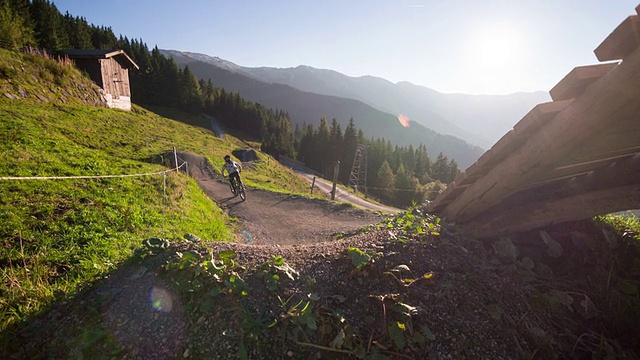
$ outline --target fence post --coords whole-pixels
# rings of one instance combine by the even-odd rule
[[[333,182],[331,194],[331,200],[335,200],[336,187],[338,174],[339,169],[340,161],[336,161],[336,164],[334,170]]]
[[[174,145],[173,150],[175,162],[175,167],[177,170],[178,166],[178,161],[176,148]]]
[[[316,178],[314,175],[312,182],[310,193],[313,194],[313,190],[315,185]]]

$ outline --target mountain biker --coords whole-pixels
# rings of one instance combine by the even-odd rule
[[[224,176],[225,169],[227,172],[230,183],[234,177],[235,177],[239,186],[244,187],[244,186],[240,177],[240,173],[242,170],[242,166],[234,161],[232,161],[230,156],[226,155],[224,158],[225,162],[221,170],[221,174]]]

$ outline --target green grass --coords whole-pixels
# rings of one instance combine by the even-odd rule
[[[80,71],[74,67],[70,61],[51,61],[49,57],[35,54],[21,54],[4,49],[0,49],[0,88],[3,94],[19,95],[21,97],[27,96],[32,99],[44,99],[52,101],[78,104],[93,103],[97,102],[99,98],[96,86],[87,79],[83,77]]]
[[[633,241],[636,246],[640,246],[640,218],[635,214],[631,212],[624,214],[610,214],[596,217],[597,220],[608,225],[619,233],[623,239],[627,239]]]
[[[34,180],[0,180],[0,273],[3,278],[0,307],[1,327],[39,310],[58,294],[69,294],[107,272],[132,255],[144,239],[155,236],[178,240],[186,233],[192,233],[207,241],[228,241],[233,239],[225,215],[204,193],[193,180],[182,174],[169,173],[166,177],[160,174],[136,177],[92,179]],[[0,104],[0,130],[3,140],[0,146],[0,175],[13,177],[78,176],[159,173],[167,168],[141,161],[167,149],[170,142],[164,135],[174,136],[178,148],[181,140],[190,145],[215,141],[204,136],[196,141],[197,131],[171,122],[113,110],[76,106],[58,106],[2,100]],[[175,132],[180,128],[186,134],[183,141]]]
[[[186,233],[195,234],[205,242],[233,240],[233,223],[199,187],[194,180],[181,173],[157,174],[169,169],[161,164],[162,155],[174,148],[207,156],[217,172],[222,165],[224,155],[247,145],[230,134],[224,141],[202,126],[197,116],[174,112],[167,118],[135,105],[130,112],[85,105],[78,94],[91,93],[94,88],[91,82],[70,66],[35,56],[18,54],[0,49],[0,93],[21,94],[21,99],[0,98],[0,177],[44,177],[149,174],[156,175],[116,178],[44,180],[0,180],[0,294],[0,331],[41,311],[54,300],[71,296],[129,259],[147,238],[156,237],[182,242]],[[308,184],[272,160],[268,164],[266,155],[258,154],[263,161],[242,172],[248,186],[301,194],[308,192]]]

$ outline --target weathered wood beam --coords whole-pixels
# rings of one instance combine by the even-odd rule
[[[492,148],[487,151],[473,164],[457,177],[453,183],[449,184],[446,190],[436,198],[434,202],[430,203],[428,207],[428,211],[437,212],[453,201],[462,192],[453,190],[462,187],[466,188],[491,170],[495,165],[509,156],[520,146],[522,146],[529,137],[539,129],[545,125],[561,111],[571,104],[572,100],[549,102],[537,105],[518,122],[513,129],[500,139]],[[506,141],[513,141],[513,145],[505,146]],[[512,134],[516,134],[515,138]]]
[[[579,220],[611,212],[640,208],[640,154],[615,161],[591,171],[538,184],[513,195],[469,221],[460,225],[467,231],[479,238],[489,238],[516,232],[521,232],[556,223]]]
[[[640,114],[635,114],[625,119],[621,118],[616,126],[604,127],[599,133],[592,133],[590,137],[582,139],[581,145],[566,153],[564,158],[559,161],[554,172],[560,168],[600,161],[608,158],[627,155],[636,153],[639,147],[640,131]]]
[[[602,154],[596,159],[580,163],[576,163],[568,165],[563,165],[558,167],[553,170],[552,175],[554,177],[559,177],[566,176],[592,170],[599,167],[606,166],[612,163],[640,154],[640,147],[635,147]]]
[[[553,100],[556,101],[574,99],[584,92],[585,89],[592,83],[606,74],[615,67],[617,66],[617,63],[608,63],[604,64],[576,67],[570,72],[555,86],[549,92]]]
[[[484,222],[480,220],[460,225],[467,233],[480,239],[494,238],[514,233],[524,232],[545,226],[571,221],[583,220],[594,216],[623,210],[640,208],[640,183],[617,188],[609,188],[581,194],[567,199],[554,199],[543,202],[528,203],[517,207],[513,207],[499,211],[490,211],[491,218]]]
[[[568,100],[564,101],[556,101],[539,104],[537,105],[528,113],[514,126],[514,130],[519,136],[530,135],[532,134],[541,128],[554,118],[559,113],[565,109],[571,104],[572,100]]]
[[[520,147],[498,165],[494,166],[488,173],[475,181],[453,201],[441,210],[441,215],[452,220],[462,223],[500,202],[505,197],[532,183],[538,182],[547,178],[549,173],[570,156],[579,152],[584,146],[583,139],[597,138],[598,135],[616,128],[622,138],[625,131],[636,131],[640,125],[640,121],[632,122],[633,129],[628,129],[620,124],[629,123],[630,119],[638,119],[640,112],[640,86],[638,86],[638,73],[640,73],[640,50],[636,50],[621,63],[589,86],[582,94],[544,126],[532,135],[524,145]],[[640,146],[640,139],[636,139],[636,144]]]
[[[594,51],[596,56],[599,61],[623,60],[640,46],[640,21],[638,15],[631,15],[620,24]]]

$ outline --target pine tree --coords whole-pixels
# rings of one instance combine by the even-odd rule
[[[30,15],[34,22],[35,36],[38,46],[53,51],[68,48],[69,44],[67,33],[64,27],[62,16],[55,6],[47,0],[32,0],[30,8]]]
[[[328,125],[327,119],[324,117],[320,119],[320,124],[318,128],[316,137],[315,162],[319,164],[319,168],[324,175],[328,177],[332,175],[334,162],[329,158],[330,150],[330,129]]]
[[[134,39],[130,41],[126,37],[119,41],[123,50],[127,52],[137,64],[141,68],[137,71],[130,71],[129,73],[132,98],[132,102],[143,104],[151,104],[152,100],[151,96],[152,74],[150,63],[151,55],[147,46],[142,40],[139,41]]]
[[[416,160],[415,162],[416,154],[416,150],[414,149],[412,144],[409,144],[405,151],[404,150],[404,155],[402,159],[402,162],[405,166],[406,171],[407,171],[412,174],[415,172]]]
[[[312,124],[308,124],[304,129],[304,132],[300,140],[300,145],[298,151],[297,159],[303,162],[306,166],[315,170],[316,168],[313,162],[314,155],[315,139],[315,132]]]
[[[34,46],[36,43],[28,9],[28,1],[12,0],[0,0],[0,47],[12,49],[19,49],[25,46]]]
[[[261,150],[275,156],[277,158],[282,155],[292,158],[295,158],[295,150],[293,144],[293,134],[291,128],[291,123],[285,112],[281,112],[274,118],[267,118],[266,121],[265,131],[262,143]]]
[[[367,165],[369,169],[380,169],[384,162],[387,162],[387,165],[389,165],[388,158],[389,160],[390,151],[389,153],[384,139],[371,139],[368,143],[368,163]],[[367,178],[367,183],[372,184],[376,184],[378,181],[377,175],[375,171],[369,171]]]
[[[420,185],[418,179],[415,177],[401,165],[396,174],[396,189],[395,198],[397,203],[405,206],[409,206],[413,203],[421,203],[424,199],[424,192],[420,190]]]
[[[78,49],[92,49],[93,45],[91,37],[91,29],[85,18],[74,17],[68,12],[66,12],[63,18],[63,25],[69,41],[68,47]]]
[[[449,163],[448,167],[449,173],[448,171],[447,183],[450,183],[454,181],[456,177],[460,174],[460,171],[456,162],[453,158]]]
[[[329,150],[329,160],[333,162],[342,160],[343,146],[343,135],[341,127],[336,118],[332,118],[332,123],[330,128],[329,145],[328,152]],[[347,172],[345,166],[345,164],[341,162],[341,169],[339,173],[343,173]]]
[[[178,98],[178,107],[188,112],[195,113],[201,113],[203,104],[202,101],[202,93],[198,82],[191,72],[187,65],[183,68],[178,70],[177,85],[176,91]]]
[[[416,175],[420,180],[421,184],[427,184],[432,180],[430,175],[431,167],[431,160],[428,156],[425,144],[421,144],[416,151],[415,161],[416,163],[414,171]]]
[[[375,192],[381,196],[388,199],[392,199],[394,195],[395,181],[395,177],[393,172],[389,163],[385,160],[382,164],[378,170],[376,174],[376,187]]]
[[[447,185],[450,181],[449,180],[451,176],[451,172],[449,163],[447,157],[442,153],[440,153],[436,161],[433,165],[432,170],[432,177],[437,180],[439,180]]]
[[[92,29],[91,35],[93,47],[96,49],[115,49],[117,46],[118,40],[110,27],[100,26],[102,27],[97,27],[93,26]]]

